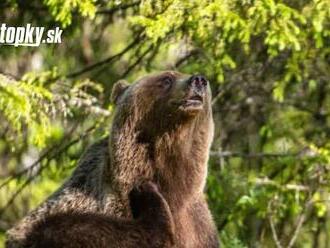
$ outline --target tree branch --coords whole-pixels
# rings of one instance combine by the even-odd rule
[[[308,209],[312,206],[313,200],[309,200],[305,205],[305,209],[304,207],[303,212],[300,216],[298,220],[298,222],[296,228],[288,245],[287,248],[292,248],[299,234],[303,224],[306,218],[307,212]]]
[[[174,67],[174,68],[178,68],[180,66],[186,61],[190,58],[195,56],[201,53],[196,49],[189,51],[188,54],[187,54],[184,56],[180,58],[175,62]]]
[[[281,244],[275,228],[275,226],[271,217],[271,216],[267,219],[269,219],[269,221],[273,237],[273,239],[275,243],[277,248],[283,248],[283,246]]]
[[[89,128],[81,135],[75,139],[71,141],[50,155],[47,153],[44,154],[40,157],[30,166],[22,171],[11,177],[10,178],[10,179],[5,181],[1,186],[2,187],[10,181],[19,175],[19,176],[25,173],[33,168],[46,158],[50,160],[54,158],[69,148],[69,147],[83,139],[92,131],[96,128],[94,124],[93,126]],[[7,202],[0,210],[0,216],[4,213],[7,208],[13,203],[18,195],[29,185],[35,177],[35,176],[39,174],[46,168],[48,164],[39,167],[36,174],[32,175],[15,191]],[[54,150],[55,145],[54,147],[49,150]]]
[[[106,14],[110,15],[116,13],[114,12],[126,10],[132,7],[137,6],[141,3],[141,0],[140,0],[135,2],[124,4],[122,4],[114,7],[110,9],[103,9],[96,11],[96,14]]]
[[[98,67],[102,66],[111,62],[127,53],[127,52],[138,44],[139,44],[139,41],[144,38],[144,37],[143,33],[142,35],[138,35],[129,45],[120,52],[105,59],[101,61],[97,62],[82,69],[72,73],[67,74],[65,77],[69,78],[73,78],[81,75],[88,72],[93,70]]]
[[[286,184],[282,185],[266,177],[267,178],[256,178],[255,180],[255,184],[259,186],[265,186],[270,185],[268,186],[273,186],[284,189],[288,190],[301,191],[310,191],[310,188],[304,185],[290,184]]]
[[[121,78],[125,78],[131,71],[132,70],[139,64],[142,60],[152,49],[154,47],[153,44],[151,45],[137,58],[135,62],[128,67],[121,76]]]
[[[222,151],[210,151],[210,156],[221,157],[225,157],[223,158],[230,157],[237,157],[253,159],[256,158],[272,158],[291,157],[296,157],[300,155],[300,153],[244,153],[240,152]]]

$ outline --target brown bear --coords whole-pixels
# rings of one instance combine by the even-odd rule
[[[165,200],[159,192],[155,184],[148,182],[143,184],[139,188],[135,188],[131,191],[129,199],[134,218],[133,220],[123,219],[111,217],[107,217],[102,214],[91,213],[68,212],[55,214],[47,217],[34,224],[33,229],[27,235],[27,239],[22,247],[29,248],[36,247],[59,248],[70,248],[89,247],[106,248],[110,247],[141,248],[159,248],[172,247],[173,241],[173,222],[170,210]]]
[[[80,161],[77,168],[71,177],[58,191],[14,228],[9,231],[8,247],[21,247],[20,243],[24,240],[32,223],[52,213],[62,212],[72,209],[77,209],[81,212],[99,212],[109,216],[132,218],[127,195],[135,186],[146,180],[151,180],[158,185],[160,191],[168,203],[173,217],[175,229],[174,247],[196,248],[201,247],[218,247],[217,231],[214,224],[203,193],[207,172],[207,163],[210,145],[213,137],[213,123],[211,105],[211,93],[208,81],[201,75],[186,75],[176,72],[168,71],[143,77],[133,84],[129,85],[122,81],[116,84],[113,89],[112,98],[116,105],[116,111],[114,117],[109,140],[104,140],[92,146],[85,154]]]

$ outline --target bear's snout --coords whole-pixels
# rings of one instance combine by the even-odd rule
[[[188,81],[189,86],[193,88],[193,90],[197,93],[203,93],[205,91],[208,84],[208,82],[206,78],[202,75],[192,75]]]

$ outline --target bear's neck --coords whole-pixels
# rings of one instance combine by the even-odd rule
[[[179,208],[185,205],[186,202],[190,202],[190,198],[199,197],[203,190],[205,185],[207,172],[207,165],[210,143],[212,139],[211,133],[212,123],[207,119],[204,120],[196,120],[196,122],[180,126],[171,132],[165,134],[155,142],[155,166],[157,169],[155,175],[155,179],[158,183],[164,196],[167,200],[171,208]]]
[[[135,186],[146,180],[154,180],[159,186],[161,191],[172,209],[183,206],[188,199],[200,195],[204,189],[207,170],[207,161],[209,148],[213,133],[213,123],[210,118],[200,118],[193,122],[180,125],[166,132],[149,137],[145,140],[141,140],[141,132],[136,131],[132,122],[128,121],[119,128],[115,127],[116,133],[112,133],[111,137],[110,148],[111,166],[108,170],[112,175],[114,188],[124,195],[125,195]]]

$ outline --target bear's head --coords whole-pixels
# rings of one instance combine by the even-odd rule
[[[209,148],[213,137],[213,123],[211,105],[211,93],[209,83],[203,75],[188,75],[172,71],[167,71],[143,77],[131,85],[123,81],[116,83],[112,92],[112,99],[116,107],[110,138],[110,154],[112,169],[112,178],[119,186],[124,187],[126,192],[130,192],[131,188],[145,180],[151,179],[157,182],[162,193],[170,198],[182,199],[184,195],[191,195],[195,192],[201,192],[204,186],[207,169],[207,161]]]

